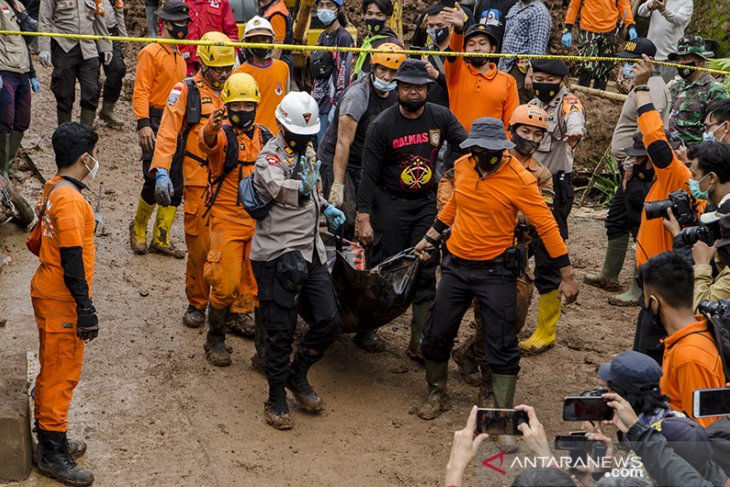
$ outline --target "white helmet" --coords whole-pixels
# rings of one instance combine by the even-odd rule
[[[245,26],[243,37],[244,39],[251,36],[260,35],[268,35],[272,37],[275,37],[274,29],[269,21],[264,18],[260,16],[255,16],[247,22]]]
[[[314,98],[308,93],[304,92],[290,92],[285,96],[277,107],[275,115],[277,120],[283,125],[286,130],[294,134],[301,135],[311,135],[316,134],[320,131],[319,110],[318,105]]]

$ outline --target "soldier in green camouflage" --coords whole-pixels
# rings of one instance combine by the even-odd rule
[[[702,141],[703,125],[708,106],[714,101],[730,98],[724,86],[716,80],[710,73],[685,68],[681,68],[677,71],[682,79],[671,85],[670,90],[673,102],[669,125],[671,131],[677,131],[686,144],[695,144]],[[685,66],[691,66],[704,67],[706,60],[714,56],[713,52],[706,50],[704,38],[697,36],[684,36],[678,43],[677,52],[669,54],[669,60]]]

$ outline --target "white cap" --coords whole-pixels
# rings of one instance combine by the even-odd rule
[[[275,36],[274,30],[270,22],[264,18],[260,16],[255,16],[247,22],[245,26],[243,38],[255,35],[267,34],[273,37]]]
[[[278,106],[275,113],[276,118],[289,132],[299,135],[311,135],[316,134],[320,131],[319,110],[318,105],[314,98],[308,93],[304,92],[289,92],[282,100]]]

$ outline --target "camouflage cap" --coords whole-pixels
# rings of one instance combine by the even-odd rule
[[[714,52],[707,50],[706,45],[706,41],[700,36],[683,36],[678,43],[677,51],[668,55],[669,60],[673,61],[678,57],[693,54],[705,59],[714,57]]]

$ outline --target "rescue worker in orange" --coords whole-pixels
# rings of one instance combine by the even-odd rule
[[[293,23],[291,14],[286,5],[284,0],[258,0],[259,8],[259,15],[271,24],[274,34],[274,42],[277,44],[293,44]],[[277,49],[272,52],[273,59],[280,59],[287,64],[290,70],[293,68],[291,52]]]
[[[276,109],[281,101],[290,90],[290,69],[286,63],[272,57],[272,47],[267,48],[245,48],[244,53],[246,60],[236,69],[235,73],[246,73],[254,77],[258,84],[262,96],[261,101],[257,109],[257,118],[255,122],[268,128],[274,135],[278,135],[278,126],[275,116]],[[274,31],[269,21],[261,17],[257,16],[247,22],[244,30],[243,41],[253,43],[274,44]]]
[[[447,390],[448,360],[463,316],[474,296],[479,300],[481,319],[485,326],[484,350],[487,362],[492,372],[491,381],[496,408],[512,408],[519,367],[520,355],[515,328],[516,319],[516,281],[523,259],[514,244],[515,222],[520,211],[535,226],[550,254],[560,265],[562,278],[560,288],[568,303],[574,301],[578,293],[578,287],[566,248],[558,228],[533,176],[508,151],[516,145],[507,139],[502,120],[486,117],[475,121],[468,138],[460,146],[471,153],[455,161],[455,194],[441,211],[433,225],[414,249],[422,259],[430,259],[430,252],[438,246],[446,229],[452,229],[446,244],[448,252],[441,263],[442,275],[423,335],[422,351],[426,364],[427,398],[417,409],[417,415],[423,419],[433,419],[450,408]],[[515,446],[514,438],[502,440],[503,447]]]
[[[38,437],[37,468],[41,474],[69,485],[80,486],[91,485],[94,479],[92,472],[77,465],[74,460],[85,452],[87,446],[83,441],[67,439],[67,417],[73,394],[81,375],[85,344],[98,336],[99,324],[92,298],[95,257],[94,239],[95,221],[91,206],[81,192],[88,187],[81,182],[88,176],[95,177],[99,169],[99,163],[94,156],[98,136],[92,129],[79,123],[68,122],[60,125],[53,134],[52,141],[58,171],[54,177],[45,183],[42,196],[36,208],[42,235],[38,254],[40,263],[31,283],[31,297],[40,340],[39,354],[40,372],[36,379],[34,412]]]
[[[243,208],[238,201],[238,187],[241,180],[253,173],[256,159],[262,148],[273,135],[267,128],[254,123],[257,106],[261,99],[257,83],[250,75],[239,73],[230,76],[223,87],[221,98],[226,107],[214,111],[199,136],[199,148],[207,157],[211,183],[206,204],[210,217],[210,248],[205,266],[205,277],[211,288],[208,316],[209,329],[205,346],[206,358],[212,365],[227,366],[231,363],[230,353],[224,343],[226,314],[239,296],[242,310],[248,323],[247,329],[253,330],[254,324],[252,316],[257,289],[249,257],[256,222]]]
[[[174,247],[170,240],[170,231],[177,208],[181,204],[183,183],[181,171],[172,171],[171,176],[175,190],[171,206],[159,207],[154,225],[151,245],[147,245],[147,224],[155,208],[155,178],[149,173],[153,156],[156,136],[166,102],[176,84],[185,79],[186,67],[185,60],[175,45],[153,43],[144,47],[138,54],[132,104],[136,119],[139,142],[142,152],[142,169],[144,180],[134,220],[130,224],[130,247],[135,254],[145,254],[149,252],[173,256],[180,259],[184,258],[185,252]],[[190,19],[188,15],[189,8],[183,0],[169,0],[155,13],[161,20],[164,27],[159,38],[168,39],[185,39]]]
[[[209,286],[204,277],[204,268],[209,248],[209,232],[202,215],[205,211],[205,195],[208,184],[207,160],[198,145],[198,136],[210,115],[222,106],[219,94],[235,63],[234,47],[210,45],[202,45],[196,50],[201,62],[201,69],[195,76],[176,84],[170,94],[162,116],[156,141],[151,170],[156,172],[155,201],[164,208],[172,204],[175,193],[169,172],[182,169],[184,184],[185,215],[184,219],[185,237],[188,252],[186,270],[186,293],[189,305],[182,320],[186,327],[198,328],[204,325],[209,293]],[[200,40],[216,42],[231,42],[227,36],[219,32],[209,32]]]

